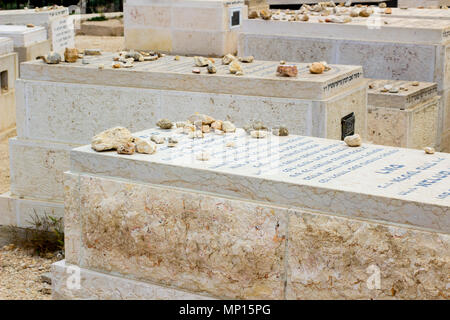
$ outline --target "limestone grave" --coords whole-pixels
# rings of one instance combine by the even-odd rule
[[[128,49],[149,50],[154,50],[169,53],[190,55],[194,54],[210,56],[220,56],[237,51],[237,37],[241,22],[247,15],[247,8],[242,0],[189,0],[185,1],[169,0],[165,1],[153,0],[129,0],[124,3],[124,23],[125,45]]]
[[[369,82],[368,93],[367,126],[367,136],[369,141],[376,144],[410,148],[422,149],[425,147],[436,147],[438,143],[438,125],[439,107],[441,102],[440,98],[437,94],[437,85],[433,83],[418,82],[395,80],[376,80]]]
[[[365,144],[356,148],[349,147],[342,141],[292,135],[281,137],[270,135],[263,139],[252,138],[242,129],[224,135],[208,134],[202,139],[190,139],[176,130],[150,129],[134,135],[145,140],[154,135],[175,138],[180,142],[174,147],[159,145],[155,154],[118,155],[115,151],[95,152],[89,144],[70,151],[70,171],[65,174],[65,244],[66,260],[55,265],[53,275],[55,298],[105,298],[118,291],[123,297],[150,298],[173,294],[172,290],[179,290],[179,297],[192,298],[193,294],[211,298],[228,299],[442,299],[448,285],[447,277],[450,260],[450,170],[450,155],[445,153],[427,154],[423,151]],[[80,266],[81,274],[96,281],[83,280],[80,290],[69,290],[65,284],[67,266]],[[369,266],[379,268],[382,274],[381,288],[371,291],[366,284]],[[210,155],[209,161],[200,161],[197,155],[207,151]],[[425,267],[428,272],[417,272]]]
[[[196,112],[212,114],[241,126],[252,120],[263,120],[268,126],[285,125],[293,133],[341,140],[344,131],[352,130],[365,138],[367,91],[367,82],[359,66],[330,65],[331,70],[319,75],[310,74],[306,64],[296,63],[299,73],[296,79],[276,76],[278,61],[256,61],[242,65],[245,74],[241,76],[230,74],[228,65],[222,65],[219,60],[215,61],[217,74],[208,74],[205,67],[200,75],[192,73],[195,58],[182,56],[176,61],[173,56],[165,56],[155,61],[138,62],[131,68],[114,69],[112,65],[114,53],[105,53],[90,58],[88,65],[81,61],[49,65],[41,61],[23,63],[21,67],[21,79],[17,80],[17,137],[10,140],[11,192],[0,197],[0,207],[14,208],[5,214],[20,225],[35,203],[40,212],[46,208],[61,215],[63,198],[62,175],[69,167],[69,149],[88,143],[93,135],[113,126],[125,126],[134,131],[142,130],[162,118],[186,118]],[[24,203],[24,199],[29,201],[22,210],[10,203]]]
[[[59,6],[53,6],[39,9],[31,9],[9,10],[0,11],[0,24],[29,25],[40,26],[44,27],[47,31],[50,48],[42,48],[39,50],[53,50],[63,55],[66,46],[67,47],[71,48],[75,46],[75,28],[72,17],[69,16],[68,8]],[[22,60],[20,61],[27,61],[32,59]]]
[[[13,40],[9,38],[0,37],[0,138],[5,135],[14,130],[16,114],[15,113],[15,81],[18,76],[18,64],[17,55],[13,50]]]
[[[326,61],[330,63],[362,65],[366,77],[377,79],[406,80],[415,81],[434,82],[438,84],[438,94],[442,96],[443,102],[439,115],[440,150],[450,151],[450,75],[448,71],[449,59],[449,44],[450,26],[447,20],[439,19],[415,19],[397,18],[381,19],[371,22],[366,18],[355,18],[349,23],[327,23],[318,21],[326,17],[311,16],[309,21],[280,21],[256,19],[244,19],[239,40],[239,55],[253,55],[259,59],[301,61]]]
[[[18,55],[19,59],[19,63],[22,62],[32,60],[47,53],[51,50],[51,46],[50,41],[47,40],[47,30],[43,27],[39,26],[29,27],[25,25],[0,25],[0,37],[7,37],[12,39],[14,43],[14,50]]]

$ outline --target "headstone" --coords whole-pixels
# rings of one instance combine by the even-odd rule
[[[201,74],[193,74],[194,58],[182,56],[176,61],[173,56],[166,56],[154,61],[136,62],[133,68],[112,69],[114,53],[104,53],[100,56],[90,57],[88,65],[81,62],[48,65],[41,61],[22,63],[21,79],[17,81],[18,99],[17,138],[10,140],[11,178],[11,196],[19,202],[25,199],[40,200],[39,204],[63,204],[62,174],[69,167],[69,150],[75,146],[88,143],[94,135],[106,129],[120,125],[135,131],[145,129],[151,123],[155,124],[161,118],[177,119],[186,118],[196,112],[214,115],[219,118],[242,126],[253,120],[261,120],[269,126],[286,125],[291,132],[340,140],[342,135],[341,119],[353,113],[355,132],[365,137],[367,81],[363,76],[361,67],[331,65],[331,70],[319,75],[310,74],[306,64],[296,63],[299,71],[297,79],[276,76],[278,61],[256,61],[242,65],[245,74],[241,76],[230,74],[229,67],[216,60],[217,74],[209,74],[204,67]]]
[[[93,296],[105,297],[106,283],[116,277],[124,282],[131,279],[184,291],[188,293],[230,299],[392,299],[394,289],[396,299],[442,299],[448,283],[444,279],[450,267],[450,222],[448,218],[450,207],[450,155],[442,153],[428,154],[418,150],[369,145],[353,148],[340,141],[292,135],[285,137],[268,136],[265,140],[252,138],[240,128],[235,134],[207,134],[203,139],[193,140],[175,130],[151,129],[134,135],[147,140],[152,134],[179,139],[176,147],[160,146],[155,154],[118,155],[115,151],[96,153],[89,145],[72,150],[70,171],[65,175],[65,206],[66,264],[80,267],[82,273],[99,272],[99,280],[74,294],[89,298]],[[53,279],[62,285],[55,293],[64,298],[76,298],[64,287],[64,264],[59,264],[60,271],[53,274]],[[117,284],[117,290],[128,297],[139,293],[131,285]],[[380,283],[370,283],[370,277],[377,269],[382,276]],[[209,161],[199,161],[197,155],[201,152],[210,152]],[[235,148],[226,147],[229,142],[234,142]],[[426,268],[426,273],[416,272]],[[417,285],[426,281],[426,286]]]
[[[435,82],[438,86],[438,94],[443,97],[443,103],[439,115],[439,131],[440,139],[439,148],[444,151],[450,151],[450,75],[448,71],[450,44],[449,46],[450,25],[443,19],[427,19],[383,18],[371,20],[367,18],[354,18],[350,23],[332,23],[318,22],[328,17],[310,16],[310,20],[306,22],[298,21],[265,21],[261,19],[248,19],[244,20],[239,42],[239,55],[253,55],[259,59],[302,61],[326,61],[330,63],[362,65],[365,76],[376,79],[407,80],[414,81]]]
[[[13,40],[9,38],[0,37],[0,139],[9,132],[14,129],[16,116],[15,111],[15,81],[18,76],[18,65],[17,56],[13,50]]]
[[[38,9],[32,9],[10,10],[0,11],[0,23],[3,24],[26,25],[30,24],[44,27],[47,31],[50,42],[50,47],[46,51],[53,50],[63,55],[66,46],[69,47],[74,47],[75,32],[73,20],[71,16],[69,16],[68,8],[56,6]]]
[[[183,1],[169,0],[165,1],[153,0],[128,0],[124,5],[124,20],[125,46],[129,49],[150,50],[178,54],[197,54],[211,56],[220,56],[230,53],[236,53],[237,37],[241,22],[247,15],[247,9],[243,0],[191,0]]]
[[[376,80],[369,82],[368,99],[367,130],[368,140],[376,144],[422,149],[425,147],[436,147],[438,140],[438,122],[440,99],[437,95],[437,85],[434,83],[430,83],[393,80]]]

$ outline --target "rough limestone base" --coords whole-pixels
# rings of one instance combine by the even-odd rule
[[[78,269],[73,269],[75,266],[68,264],[63,260],[52,265],[52,298],[56,300],[65,300],[69,299],[74,300],[205,300],[214,298],[194,294],[175,289],[149,283],[127,279],[120,277],[92,271],[84,268]],[[74,275],[74,270],[79,270],[80,280],[80,289],[69,289],[67,283],[72,283],[70,277]]]
[[[191,292],[206,294],[221,298],[262,299],[449,299],[450,235],[416,229],[378,221],[352,219],[294,208],[285,208],[244,200],[138,183],[131,181],[68,173],[66,177],[66,260],[83,268],[180,288]],[[380,287],[371,289],[369,283],[374,268],[380,271]]]

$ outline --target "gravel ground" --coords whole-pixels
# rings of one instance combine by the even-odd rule
[[[50,271],[51,264],[57,261],[56,257],[52,254],[46,257],[35,256],[23,249],[10,245],[0,248],[0,300],[47,300],[51,299],[51,285],[45,282],[41,278],[42,275]]]

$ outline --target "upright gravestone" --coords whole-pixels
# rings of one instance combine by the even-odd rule
[[[17,54],[14,53],[13,48],[13,41],[12,39],[0,37],[0,137],[4,136],[7,133],[14,129],[16,116],[15,103],[15,81],[18,76],[18,67]]]
[[[247,11],[243,0],[189,0],[183,1],[169,0],[165,1],[153,0],[127,0],[124,5],[124,24],[125,46],[129,49],[152,50],[180,54],[197,54],[211,56],[220,56],[237,51],[237,38],[242,19],[246,17]]]
[[[378,18],[370,20],[366,18],[353,18],[353,21],[346,23],[324,23],[325,19],[330,17],[310,16],[309,21],[282,21],[255,19],[248,19],[244,20],[239,42],[239,55],[253,55],[259,59],[302,61],[326,61],[330,63],[363,65],[365,76],[376,79],[403,80],[433,82],[438,84],[438,94],[443,97],[443,103],[439,115],[440,122],[439,126],[440,146],[441,150],[450,151],[450,101],[449,44],[450,26],[445,19],[434,19]]]
[[[61,214],[63,196],[62,175],[69,167],[69,150],[75,146],[88,143],[96,133],[115,126],[125,126],[134,131],[143,129],[161,118],[175,119],[186,118],[196,112],[215,115],[219,119],[230,120],[237,125],[242,126],[253,120],[261,120],[269,126],[284,125],[293,133],[338,139],[352,131],[365,136],[366,119],[367,81],[363,76],[361,67],[332,65],[330,70],[322,74],[310,74],[306,64],[296,63],[300,74],[295,78],[280,77],[276,73],[278,61],[256,61],[242,65],[244,75],[239,76],[231,74],[227,65],[215,60],[217,72],[209,75],[205,67],[200,74],[194,74],[191,69],[196,68],[193,57],[181,57],[165,56],[155,61],[136,62],[134,68],[112,68],[114,53],[105,53],[89,60],[89,65],[81,62],[49,65],[41,61],[22,63],[21,79],[17,81],[18,98],[17,115],[17,127],[18,137],[10,140],[11,178],[11,194],[0,198],[17,201],[16,211],[9,214],[22,217],[17,223],[24,223],[28,214],[35,208],[37,212],[53,210]]]
[[[425,147],[436,147],[438,140],[438,126],[439,108],[441,101],[439,96],[437,96],[437,85],[433,83],[416,82],[395,80],[374,80],[369,83],[368,95],[367,136],[370,142],[377,144],[422,149]]]
[[[266,299],[391,299],[445,299],[448,285],[446,278],[450,269],[450,155],[442,153],[426,154],[422,151],[370,145],[353,148],[340,141],[292,135],[285,137],[269,136],[264,139],[253,139],[241,129],[224,135],[208,134],[202,139],[193,140],[175,130],[152,129],[134,135],[144,140],[153,135],[175,138],[180,142],[173,148],[161,144],[155,154],[118,155],[115,151],[96,153],[89,145],[72,150],[70,170],[65,176],[65,246],[66,260],[53,266],[54,298],[75,299],[111,298],[132,299],[170,298],[175,295],[179,298]],[[68,287],[69,268],[74,265],[80,268],[82,282],[79,290]],[[380,281],[370,281],[377,271]]]

